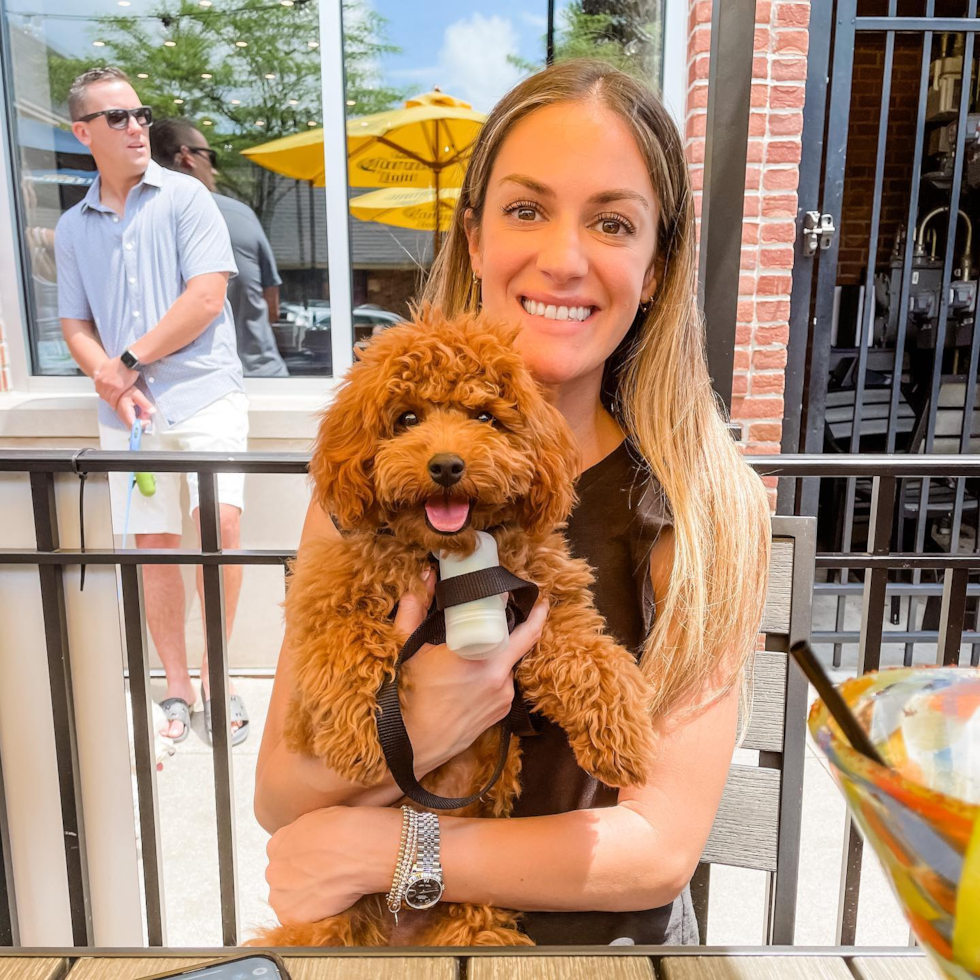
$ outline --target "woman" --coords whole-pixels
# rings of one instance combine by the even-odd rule
[[[658,99],[635,80],[601,62],[577,59],[551,67],[520,83],[491,111],[470,164],[450,231],[424,294],[451,315],[476,307],[524,325],[517,341],[529,367],[570,425],[583,453],[578,504],[567,529],[572,551],[597,568],[596,602],[614,636],[634,650],[657,692],[652,714],[661,745],[648,785],[614,792],[579,770],[559,730],[523,741],[522,794],[513,819],[501,821],[440,817],[446,901],[490,903],[527,912],[524,928],[537,943],[697,942],[688,886],[713,823],[735,744],[742,679],[761,619],[769,548],[768,503],[761,481],[745,466],[717,408],[703,356],[703,328],[695,303],[695,226],[689,179],[680,136]],[[313,921],[345,909],[364,894],[387,892],[398,848],[402,814],[389,806],[402,795],[392,781],[368,789],[346,783],[316,760],[292,756],[280,739],[292,678],[287,633],[259,759],[256,788],[256,815],[270,833],[270,902],[283,923]],[[411,689],[404,712],[421,776],[460,751],[507,711],[513,691],[509,675],[503,686],[491,663],[463,662],[444,646],[426,646],[406,667]],[[541,603],[512,636],[508,657],[513,664],[534,644],[547,611]],[[414,601],[402,602],[396,619],[406,638],[425,615]],[[307,516],[302,538],[337,532],[314,504]]]

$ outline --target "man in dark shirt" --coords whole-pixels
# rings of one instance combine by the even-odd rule
[[[280,279],[269,241],[254,211],[242,202],[215,192],[214,154],[203,134],[186,119],[173,118],[156,121],[150,132],[152,157],[160,166],[194,175],[210,190],[228,228],[239,273],[229,284],[228,293],[236,327],[238,350],[245,376],[260,377],[286,377],[288,371],[277,347],[271,325],[278,317]]]

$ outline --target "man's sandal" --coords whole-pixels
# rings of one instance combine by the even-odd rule
[[[232,747],[241,744],[248,737],[249,729],[249,717],[242,698],[237,694],[231,694],[230,699],[230,705],[231,723],[240,722],[240,726],[232,731]],[[204,701],[205,726],[209,744],[213,744],[211,712],[211,703],[209,699]]]
[[[180,735],[170,738],[175,745],[182,742],[189,736],[191,728],[190,719],[190,705],[184,699],[177,697],[171,697],[158,703],[163,711],[168,722],[178,721],[184,726]]]

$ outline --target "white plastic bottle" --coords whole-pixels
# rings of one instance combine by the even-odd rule
[[[475,660],[489,659],[504,649],[508,640],[506,609],[508,593],[504,593],[448,607],[444,610],[447,646],[463,658]],[[496,542],[491,533],[476,531],[477,546],[471,555],[465,558],[440,554],[440,576],[444,580],[499,564]]]

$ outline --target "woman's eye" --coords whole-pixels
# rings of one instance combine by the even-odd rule
[[[482,423],[494,424],[498,420],[490,412],[482,411],[476,416],[476,420]]]
[[[410,411],[406,411],[399,416],[396,421],[396,428],[405,428],[417,425],[420,421],[420,420],[416,412]]]
[[[607,216],[600,216],[597,220],[598,225],[603,233],[615,237],[621,237],[625,234],[632,234],[634,229],[630,223],[624,218],[620,216],[609,215]]]
[[[517,202],[502,208],[505,214],[512,214],[520,221],[526,222],[533,221],[538,214],[538,209],[536,205],[531,202]]]

